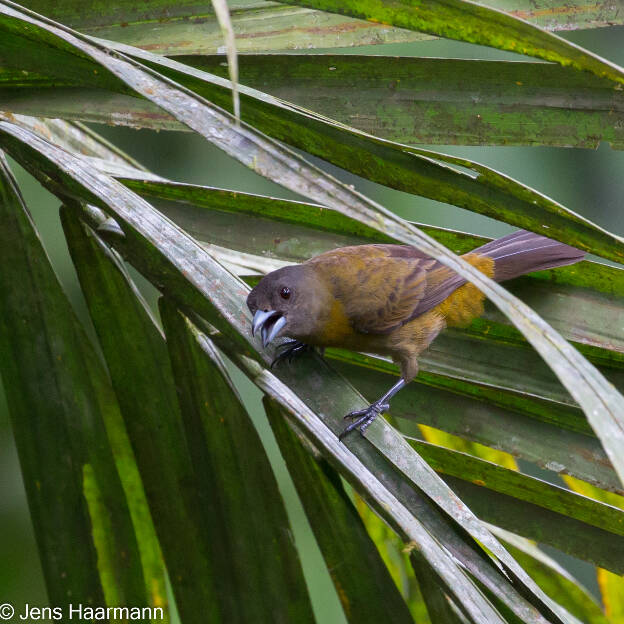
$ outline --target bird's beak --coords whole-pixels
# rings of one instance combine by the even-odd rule
[[[252,322],[252,337],[259,329],[261,332],[263,349],[278,335],[278,334],[286,324],[286,319],[278,312],[274,310],[265,311],[257,310],[254,315]]]

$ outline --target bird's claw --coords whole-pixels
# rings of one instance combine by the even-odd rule
[[[389,403],[373,403],[364,409],[351,412],[343,417],[346,419],[357,419],[350,424],[340,433],[339,438],[342,441],[344,437],[352,431],[358,429],[362,436],[368,428],[377,417],[379,415],[388,411],[389,407]]]
[[[300,355],[311,348],[310,346],[296,340],[289,340],[278,345],[276,349],[281,350],[272,361],[270,368],[272,368],[277,364],[285,360],[292,361],[293,357]]]

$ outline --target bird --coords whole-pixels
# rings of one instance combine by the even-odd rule
[[[344,417],[352,421],[339,435],[340,440],[356,428],[363,434],[376,418],[390,409],[390,400],[418,374],[418,358],[446,327],[464,327],[483,314],[485,297],[479,289],[453,270],[412,246],[393,244],[364,244],[330,250],[299,264],[282,267],[265,275],[248,294],[247,305],[252,315],[252,337],[260,331],[263,349],[279,337],[287,337],[272,365],[312,348],[334,347],[389,356],[400,369],[400,379],[382,396],[364,409],[351,412]],[[462,256],[464,260],[495,281],[500,282],[533,272],[573,264],[583,259],[585,253],[571,246],[529,231],[520,230],[501,238],[493,240]]]

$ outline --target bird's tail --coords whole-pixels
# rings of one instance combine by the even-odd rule
[[[517,277],[531,272],[564,266],[576,263],[584,258],[585,253],[573,247],[531,232],[521,230],[492,241],[470,252],[494,259],[494,279],[499,282]]]

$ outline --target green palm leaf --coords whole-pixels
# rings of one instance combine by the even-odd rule
[[[610,81],[552,64],[410,57],[310,54],[248,54],[239,56],[241,83],[378,137],[402,143],[485,145],[552,145],[596,148],[601,140],[609,142],[614,149],[621,149],[624,144],[621,121],[624,114],[624,99]],[[221,55],[185,56],[175,59],[209,73],[227,77]]]
[[[286,4],[294,4],[364,19],[468,42],[480,44],[540,58],[579,70],[590,71],[598,76],[607,78],[618,84],[624,83],[624,71],[616,65],[537,27],[505,13],[467,0],[426,0],[417,4],[405,1],[387,2],[380,0],[369,0],[363,3],[352,0],[287,0]]]
[[[222,34],[211,2],[192,0],[173,3],[165,1],[137,2],[125,2],[121,5],[101,2],[80,2],[76,0],[51,3],[46,0],[29,0],[24,6],[88,34],[137,46],[165,55],[208,53],[216,53],[223,45]],[[425,34],[300,7],[285,6],[272,2],[236,0],[230,3],[238,50],[253,52],[266,50],[324,48],[416,41],[431,38]],[[511,2],[497,0],[489,5],[509,12],[548,29],[563,30],[611,26],[623,23],[620,2],[588,4],[579,0],[563,3],[549,1],[534,5],[522,0]]]
[[[315,449],[310,450],[305,438],[301,439],[290,429],[278,404],[265,397],[264,404],[267,416],[315,534],[336,588],[348,621],[356,623],[377,622],[388,616],[392,622],[411,622],[412,618],[365,527],[342,485],[339,476],[327,462],[319,457]],[[373,602],[355,598],[372,595],[378,598]]]
[[[0,327],[1,369],[8,391],[8,400],[33,521],[37,531],[39,549],[50,598],[56,605],[64,606],[75,600],[101,605],[165,603],[163,594],[148,597],[147,588],[159,584],[158,568],[148,570],[154,577],[145,578],[128,504],[118,470],[125,468],[124,485],[140,498],[140,485],[131,473],[131,458],[118,455],[125,453],[123,434],[119,429],[118,409],[104,370],[78,322],[49,262],[4,156],[0,156],[0,209],[3,215],[2,240],[2,323]],[[134,504],[134,520],[140,522],[140,500]],[[144,547],[149,548],[149,535],[144,534]],[[144,548],[144,562],[150,556]],[[112,435],[109,443],[107,425]]]

